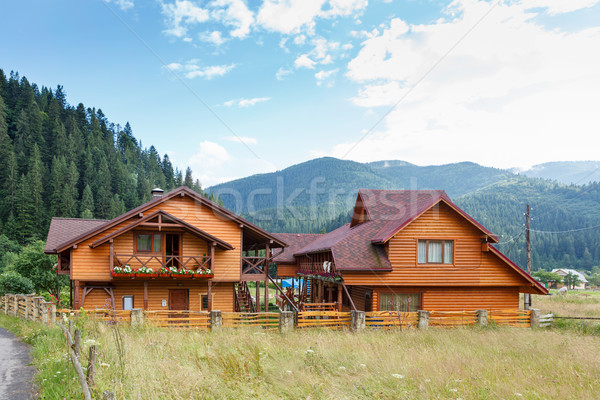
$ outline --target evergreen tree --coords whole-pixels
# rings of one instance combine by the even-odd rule
[[[93,210],[95,209],[94,205],[93,194],[90,186],[86,185],[83,191],[82,196],[80,208],[80,212],[81,218],[86,218],[90,219],[93,218]]]
[[[185,174],[185,179],[184,177],[183,185],[189,187],[187,188],[192,188],[194,184],[193,178],[192,175],[192,171],[190,167],[187,167]]]

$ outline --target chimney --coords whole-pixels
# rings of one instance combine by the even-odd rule
[[[158,198],[163,196],[163,190],[157,187],[153,189],[152,188],[151,195],[152,193],[152,198]]]

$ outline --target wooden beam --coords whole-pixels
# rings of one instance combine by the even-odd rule
[[[269,312],[269,261],[270,249],[269,244],[266,244],[265,249],[264,273],[265,291],[265,312]]]
[[[144,310],[148,309],[148,281],[144,281],[143,286],[144,286],[143,299],[143,306]]]
[[[212,311],[212,279],[209,279],[207,282],[207,292],[208,310],[209,312]]]
[[[74,283],[74,296],[75,300],[74,309],[78,310],[82,307],[80,295],[80,282],[79,280],[75,280]]]
[[[337,295],[338,311],[342,312],[343,294],[342,289],[343,289],[341,285],[337,285]]]
[[[109,249],[109,253],[110,259],[109,264],[110,262],[110,272],[112,273],[114,269],[114,245],[113,240],[110,240]]]
[[[350,294],[344,282],[342,280],[341,284],[345,291],[347,296],[348,296],[349,300],[353,310],[356,311],[357,311],[356,307]]]

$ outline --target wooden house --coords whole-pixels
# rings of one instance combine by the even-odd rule
[[[73,308],[95,309],[110,306],[118,310],[137,308],[153,310],[191,310],[196,311],[216,309],[223,311],[257,310],[256,304],[249,295],[246,281],[268,281],[267,266],[271,260],[272,249],[285,247],[285,242],[191,190],[184,186],[163,195],[162,190],[155,188],[151,201],[111,220],[95,220],[64,218],[52,218],[44,252],[58,255],[57,273],[70,276]],[[268,296],[268,284],[264,293]],[[260,297],[258,290],[255,299]]]
[[[489,309],[518,309],[520,293],[547,294],[546,289],[493,246],[498,238],[453,203],[444,191],[388,190],[359,190],[352,218],[348,224],[324,235],[306,235],[278,234],[280,239],[290,245],[274,258],[282,276],[289,276],[294,273],[310,283],[301,286],[303,301],[317,303],[337,303],[339,308],[372,311],[398,310],[405,311],[428,310],[443,311]],[[311,289],[309,293],[305,290],[308,285]]]

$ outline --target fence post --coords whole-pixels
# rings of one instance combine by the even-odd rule
[[[143,309],[139,308],[136,308],[131,310],[131,325],[132,327],[137,326],[142,326],[144,322],[144,318]]]
[[[351,328],[353,331],[357,331],[364,330],[365,328],[365,312],[363,311],[359,311],[351,310]]]
[[[540,310],[531,308],[530,311],[530,327],[533,328],[539,328],[540,326]]]
[[[477,321],[480,326],[487,326],[488,322],[488,311],[486,310],[478,310],[476,311]]]
[[[13,312],[13,316],[16,317],[18,316],[18,295],[14,295],[14,299],[13,303],[14,305]]]
[[[32,318],[33,321],[37,321],[39,317],[39,297],[33,297],[32,300],[33,303]]]
[[[220,310],[212,310],[210,314],[211,316],[211,331],[217,331],[221,329],[222,325],[222,314]]]
[[[290,311],[282,311],[279,316],[279,332],[282,333],[286,333],[293,332],[295,328],[294,321],[294,312]]]
[[[26,296],[25,297],[25,320],[29,320],[30,318],[30,314],[32,314],[32,300],[30,296],[28,295]]]
[[[56,322],[56,305],[52,303],[50,307],[50,324],[55,324]]]
[[[49,314],[47,306],[45,301],[43,301],[42,303],[41,301],[42,317],[42,321],[44,324],[48,324],[49,318]]]
[[[7,293],[4,297],[4,312],[6,316],[8,313],[9,296]]]
[[[428,329],[429,323],[429,311],[419,310],[418,311],[418,329],[420,329],[424,330]]]
[[[73,337],[73,352],[74,350],[76,356],[79,357],[81,350],[81,330],[77,329],[75,329]]]

